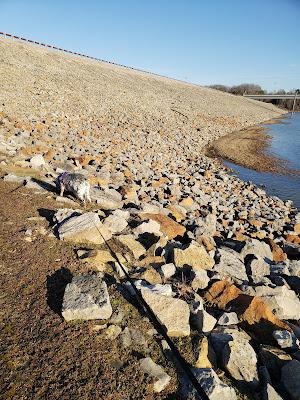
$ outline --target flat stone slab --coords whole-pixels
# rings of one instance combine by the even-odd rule
[[[107,319],[113,314],[106,283],[102,279],[102,274],[86,274],[79,276],[73,277],[72,281],[66,287],[63,300],[62,315],[66,321],[77,320],[84,320]]]
[[[159,320],[165,327],[169,336],[174,337],[179,337],[188,336],[190,333],[190,327],[189,322],[190,312],[188,304],[182,300],[160,295],[152,293],[151,291],[146,289],[142,289],[141,292],[144,299],[151,308],[156,316]]]
[[[108,240],[112,237],[112,233],[101,223],[99,219],[98,214],[91,212],[69,218],[66,222],[62,222],[58,229],[59,239],[69,241],[77,243],[87,242],[97,244],[103,244],[107,240]]]
[[[153,388],[154,392],[159,393],[168,385],[171,379],[171,377],[164,371],[162,367],[155,363],[153,361],[150,357],[148,357],[140,360],[139,364],[142,371],[152,377],[154,381]]]

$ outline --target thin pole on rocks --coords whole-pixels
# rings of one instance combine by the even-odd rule
[[[173,354],[185,374],[195,389],[199,397],[199,400],[209,400],[209,398],[200,384],[193,373],[190,367],[186,361],[181,355],[179,351],[167,333],[165,328],[159,321],[149,305],[144,299],[140,291],[135,285],[133,281],[121,263],[116,253],[112,249],[100,231],[97,225],[94,224],[99,233],[104,241],[104,242],[112,255],[116,260],[119,266],[136,294],[137,298],[141,305],[146,311],[152,323],[155,328],[163,337],[165,339]]]

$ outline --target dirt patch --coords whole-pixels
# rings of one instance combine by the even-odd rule
[[[294,174],[298,172],[289,168],[288,162],[275,156],[269,152],[270,143],[273,137],[267,133],[268,129],[259,125],[257,127],[247,128],[243,130],[231,133],[222,137],[206,148],[206,155],[213,157],[219,157],[241,166],[261,172],[267,172],[285,174]],[[271,124],[275,123],[275,120],[267,122]]]
[[[57,209],[57,203],[51,198],[21,189],[11,192],[17,185],[0,182],[1,209],[0,214],[0,277],[2,291],[0,301],[1,318],[0,335],[1,340],[0,381],[0,397],[4,399],[130,399],[177,399],[177,376],[173,365],[165,359],[159,345],[154,338],[149,338],[149,346],[152,358],[161,365],[172,377],[172,383],[164,390],[163,394],[153,394],[151,382],[137,367],[138,359],[144,355],[143,350],[138,348],[123,349],[118,340],[111,341],[105,339],[91,329],[96,322],[85,322],[67,323],[62,319],[60,312],[64,289],[74,274],[85,272],[85,267],[76,258],[73,246],[60,242],[55,238],[40,235],[32,242],[26,241],[26,229],[34,230],[39,226],[48,229],[47,219],[39,219],[41,213]],[[137,328],[147,337],[147,331],[152,328],[151,324],[142,318],[136,308],[125,300],[118,290],[116,283],[110,283],[109,291],[113,308],[121,307],[125,312],[124,326]],[[32,217],[36,219],[27,220]]]

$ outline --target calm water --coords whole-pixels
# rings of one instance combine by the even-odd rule
[[[296,113],[292,116],[290,116],[281,123],[273,125],[265,125],[270,129],[268,132],[273,138],[269,151],[276,156],[289,162],[289,168],[300,171],[300,113]],[[241,167],[229,162],[225,162],[225,164],[233,169],[241,179],[255,183],[258,185],[264,185],[266,192],[270,195],[274,195],[286,200],[292,200],[295,206],[300,210],[300,174],[295,176],[279,175],[268,173],[263,173]]]

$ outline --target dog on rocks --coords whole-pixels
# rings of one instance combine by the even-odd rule
[[[69,192],[73,194],[77,198],[85,203],[86,201],[91,202],[90,191],[90,184],[86,178],[82,175],[78,173],[64,172],[58,176],[56,181],[58,190],[60,190],[60,196],[63,196],[64,192]]]

